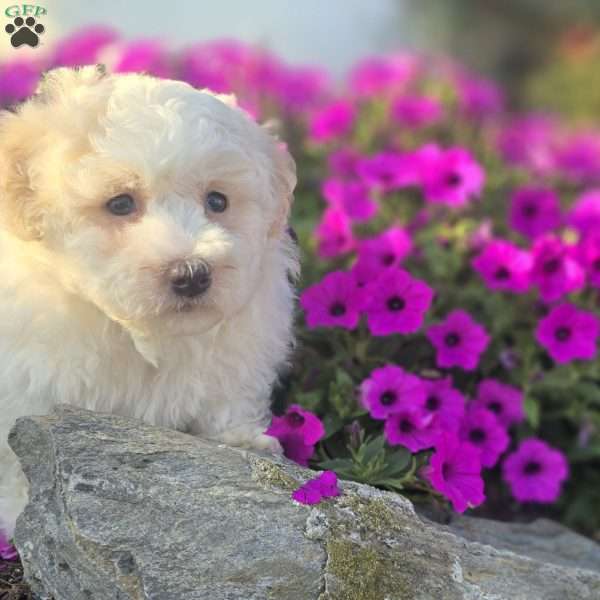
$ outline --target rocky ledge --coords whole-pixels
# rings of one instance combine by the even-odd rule
[[[20,459],[31,486],[29,503],[18,521],[15,537],[29,583],[39,597],[60,600],[184,600],[201,599],[354,600],[453,599],[528,600],[600,599],[600,548],[595,544],[547,521],[524,526],[462,518],[449,527],[431,523],[417,516],[410,502],[398,495],[350,482],[342,482],[343,495],[309,508],[291,501],[290,492],[315,474],[281,459],[211,443],[182,433],[151,426],[126,418],[60,406],[49,416],[20,418],[10,434],[10,444]]]

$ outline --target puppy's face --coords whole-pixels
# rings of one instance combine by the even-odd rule
[[[265,279],[265,255],[283,236],[295,179],[292,160],[272,137],[231,104],[231,100],[195,90],[184,83],[155,79],[141,75],[105,76],[91,67],[77,71],[61,69],[48,74],[36,98],[0,121],[0,166],[3,227],[21,239],[31,240],[31,248],[51,264],[65,287],[93,302],[112,319],[138,329],[160,324],[174,331],[203,331],[242,308]]]

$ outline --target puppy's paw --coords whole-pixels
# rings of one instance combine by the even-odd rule
[[[283,450],[277,438],[264,434],[264,428],[260,428],[255,426],[250,426],[246,427],[238,427],[225,431],[218,435],[218,439],[228,445],[239,447],[266,451],[276,455],[283,455]]]
[[[267,451],[275,455],[283,455],[283,449],[278,439],[272,436],[262,433],[251,439],[249,447],[254,449]]]

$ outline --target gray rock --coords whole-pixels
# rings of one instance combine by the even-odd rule
[[[40,597],[61,600],[151,599],[156,600],[220,599],[333,600],[474,599],[487,600],[600,600],[600,551],[597,545],[547,523],[526,527],[463,519],[446,528],[418,518],[410,502],[400,496],[350,482],[343,482],[343,495],[310,508],[291,501],[289,492],[314,474],[283,460],[210,443],[178,432],[149,426],[133,420],[61,406],[51,416],[20,418],[10,435],[10,444],[19,457],[31,485],[30,502],[18,520],[15,537],[29,583]]]
[[[560,565],[587,569],[600,572],[600,546],[593,541],[576,534],[566,527],[547,519],[539,519],[530,524],[501,522],[464,516],[456,514],[449,526],[449,530],[466,539],[534,558],[540,561]]]

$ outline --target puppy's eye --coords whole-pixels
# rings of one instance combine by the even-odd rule
[[[223,213],[227,209],[228,203],[227,197],[223,194],[216,191],[212,191],[207,194],[205,202],[207,209],[213,212],[218,213]]]
[[[109,200],[106,204],[106,208],[113,214],[119,216],[125,216],[133,213],[136,209],[136,205],[132,196],[128,194],[119,194]]]

